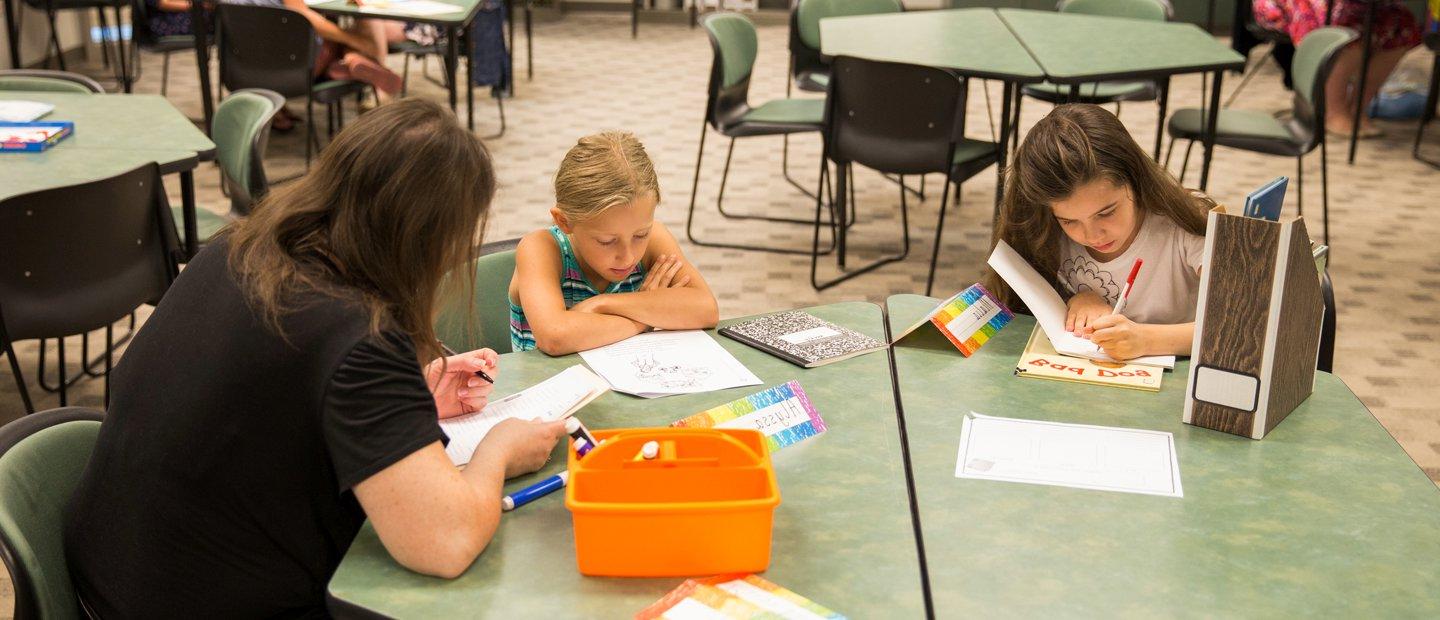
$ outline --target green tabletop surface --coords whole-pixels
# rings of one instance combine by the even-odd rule
[[[822,53],[828,56],[846,55],[872,60],[904,63],[946,68],[967,76],[1022,82],[1038,82],[1044,78],[1044,72],[992,9],[967,9],[924,11],[828,18],[820,20]]]
[[[75,122],[74,133],[45,151],[34,153],[0,152],[0,199],[24,193],[107,178],[151,162],[159,163],[163,174],[191,170],[200,162],[214,158],[215,146],[203,132],[163,97],[150,95],[94,94],[18,91],[3,91],[0,98],[51,103],[56,109],[40,120]]]
[[[333,15],[347,15],[362,18],[390,19],[447,26],[462,26],[470,23],[481,7],[481,0],[432,0],[436,3],[454,5],[460,9],[452,12],[433,15],[415,15],[404,12],[404,0],[395,1],[375,0],[358,5],[348,0],[331,0],[312,4],[308,3],[309,8],[321,13]]]
[[[1140,20],[1069,13],[1003,8],[996,11],[1038,63],[1049,81],[1057,83],[1076,83],[1106,79],[1156,77],[1176,74],[1244,68],[1245,58],[1224,43],[1192,24]]]
[[[888,363],[885,352],[877,352],[819,368],[806,370],[724,337],[715,339],[764,381],[764,385],[647,400],[616,393],[605,394],[576,414],[592,429],[666,425],[675,420],[791,380],[798,380],[829,427],[828,432],[772,454],[782,497],[774,516],[772,563],[763,577],[853,618],[916,617],[924,614],[919,568]],[[576,567],[571,517],[558,493],[506,513],[491,544],[465,574],[451,581],[420,576],[393,562],[368,524],[363,528],[329,584],[329,594],[340,601],[394,617],[512,617],[517,618],[630,617],[681,583],[683,578],[609,578],[581,576]],[[575,355],[552,359],[538,352],[503,355],[496,396],[513,393],[582,361]],[[884,328],[881,309],[872,303],[850,302],[810,308],[812,314],[881,339]],[[540,473],[512,480],[505,488],[508,493],[562,470],[564,458],[558,447],[554,460]]]
[[[1262,440],[1255,441],[1181,423],[1188,361],[1179,362],[1158,393],[1015,377],[1012,372],[1035,321],[1019,316],[968,359],[934,330],[926,326],[897,344],[894,352],[930,584],[937,616],[1100,617],[1440,617],[1440,492],[1340,380],[1327,373],[1318,373],[1314,394]],[[956,478],[954,474],[963,415],[972,410],[987,415],[1157,430],[1174,433],[1185,497],[1177,498]],[[940,300],[900,294],[886,301],[891,329],[903,329],[933,308]]]

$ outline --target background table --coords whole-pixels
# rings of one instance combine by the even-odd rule
[[[161,174],[179,173],[181,181],[183,220],[187,255],[193,255],[198,248],[193,173],[199,162],[214,159],[216,147],[206,135],[164,98],[156,95],[90,94],[47,92],[5,91],[0,98],[45,102],[56,106],[44,119],[75,122],[74,133],[49,149],[38,153],[0,153],[0,200],[24,193],[107,178],[151,162],[159,163]]]
[[[1205,72],[1213,73],[1213,84],[1208,103],[1203,143],[1205,148],[1199,189],[1207,188],[1220,102],[1219,97],[1223,73],[1228,70],[1244,70],[1245,58],[1207,32],[1192,24],[1138,20],[1067,13],[1013,9],[997,9],[998,14],[1043,69],[1047,80],[1053,83],[1071,85],[1071,97],[1078,97],[1079,84],[1120,79],[1157,79],[1161,84],[1155,154],[1158,160],[1168,101],[1168,79],[1174,75]]]
[[[886,354],[874,353],[808,371],[724,337],[716,339],[764,381],[765,385],[649,400],[613,393],[600,397],[577,414],[593,429],[661,425],[789,380],[797,379],[830,427],[826,433],[773,454],[782,500],[775,513],[772,562],[764,577],[854,618],[915,617],[924,614],[921,580]],[[681,583],[682,578],[643,579],[582,577],[576,569],[571,519],[559,494],[543,498],[505,515],[492,543],[464,575],[453,581],[422,577],[394,563],[368,524],[361,532],[330,582],[331,610],[339,615],[354,615],[358,607],[395,617],[629,617]],[[538,352],[503,355],[496,395],[512,393],[581,361],[575,355],[552,359]],[[849,302],[810,309],[816,315],[878,338],[884,337],[881,309],[871,303]],[[556,457],[541,473],[511,481],[505,488],[509,493],[564,468],[562,452],[557,448]]]
[[[1251,440],[1180,423],[1189,361],[1179,362],[1158,393],[1013,377],[1013,370],[1035,321],[1019,316],[973,356],[965,359],[935,331],[926,327],[897,345],[894,354],[931,590],[938,616],[1052,616],[1438,617],[1440,611],[1440,493],[1342,382],[1328,373],[1318,373],[1315,393],[1262,441]],[[963,415],[972,410],[989,415],[1151,429],[1174,433],[1184,491],[1184,499],[954,478]],[[939,303],[937,299],[901,294],[887,300],[890,328],[903,329]]]

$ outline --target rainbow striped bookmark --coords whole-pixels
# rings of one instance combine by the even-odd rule
[[[825,432],[827,426],[797,381],[791,381],[673,422],[672,427],[710,428],[745,428],[759,430],[765,435],[769,452],[774,452]]]
[[[945,337],[966,357],[970,356],[1011,321],[1014,315],[1008,308],[981,285],[977,283],[949,298],[911,326],[892,338],[892,343],[897,342],[927,322],[934,324]]]

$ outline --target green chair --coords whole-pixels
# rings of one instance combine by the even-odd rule
[[[69,407],[32,414],[0,427],[0,556],[13,581],[15,596],[15,619],[67,620],[85,617],[72,585],[63,545],[64,511],[82,476],[99,432],[103,413],[92,409]]]
[[[63,71],[41,70],[0,70],[0,91],[34,91],[91,94],[104,93],[103,88],[94,80],[83,75]]]
[[[1339,51],[1358,38],[1353,30],[1339,27],[1327,27],[1310,32],[1297,48],[1292,64],[1294,87],[1293,114],[1284,120],[1266,112],[1231,109],[1219,109],[1215,139],[1216,145],[1271,155],[1295,157],[1297,162],[1296,192],[1299,205],[1298,212],[1303,215],[1303,181],[1304,157],[1319,146],[1321,155],[1323,239],[1326,245],[1330,245],[1328,225],[1328,173],[1325,129],[1325,86]],[[1171,137],[1166,156],[1167,167],[1176,139],[1188,140],[1179,178],[1183,182],[1191,148],[1204,137],[1205,110],[1188,108],[1179,110],[1169,118],[1167,130]]]
[[[793,6],[790,15],[789,44],[790,56],[790,72],[787,84],[787,97],[792,83],[801,90],[815,92],[825,92],[828,84],[830,72],[829,62],[821,54],[820,20],[824,18],[902,12],[905,7],[897,0],[798,0]]]
[[[1091,15],[1153,21],[1168,21],[1170,8],[1160,0],[1067,0],[1060,3],[1058,10],[1063,13]],[[1115,103],[1117,108],[1122,101],[1151,101],[1157,99],[1158,89],[1153,81],[1109,81],[1080,85],[1078,102],[1097,104]],[[1055,104],[1070,101],[1071,86],[1044,82],[1023,87],[1024,95]]]
[[[231,208],[228,217],[219,215],[205,209],[196,209],[198,238],[202,242],[209,239],[232,219],[248,215],[253,205],[268,192],[269,183],[264,171],[263,160],[268,141],[270,123],[286,102],[279,93],[264,89],[243,89],[232,93],[216,107],[211,126],[211,139],[215,143],[217,162],[221,170],[222,185],[231,198]],[[180,206],[172,207],[177,222],[181,221]]]
[[[691,242],[701,246],[807,255],[811,250],[776,248],[766,246],[704,241],[696,237],[693,231],[696,198],[702,169],[705,138],[710,128],[731,139],[716,202],[720,215],[730,219],[811,225],[813,221],[803,218],[789,218],[755,214],[734,214],[725,212],[723,198],[736,138],[763,136],[787,136],[792,133],[819,132],[823,125],[824,99],[777,99],[752,107],[748,100],[748,89],[759,46],[755,26],[745,17],[737,13],[713,13],[705,16],[702,22],[710,41],[714,57],[711,72],[686,226],[686,234]],[[812,198],[817,196],[792,181],[793,185]]]
[[[475,265],[475,283],[473,307],[479,323],[470,327],[464,320],[469,309],[463,299],[442,310],[436,322],[437,337],[448,347],[459,352],[489,348],[501,353],[511,352],[508,290],[515,268],[515,249],[519,239],[484,244]]]

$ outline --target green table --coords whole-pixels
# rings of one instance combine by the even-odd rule
[[[1314,394],[1263,440],[1255,441],[1180,423],[1189,362],[1182,360],[1157,393],[1013,377],[1012,371],[1035,321],[1019,316],[972,357],[964,358],[934,330],[924,328],[893,348],[930,587],[938,616],[1099,617],[1243,616],[1248,617],[1440,617],[1440,493],[1338,378],[1319,372]],[[1184,499],[955,478],[962,415],[972,410],[989,415],[1151,429],[1175,433]],[[886,302],[891,329],[905,327],[935,306],[938,299],[899,294]]]
[[[876,353],[808,371],[724,337],[716,339],[769,386],[797,379],[830,427],[826,433],[772,455],[782,495],[775,517],[771,566],[764,577],[855,618],[920,617],[924,602],[887,355]],[[422,577],[394,563],[368,525],[362,530],[329,584],[332,613],[348,615],[370,611],[396,617],[512,617],[516,618],[629,617],[681,583],[681,578],[637,579],[582,577],[576,569],[571,520],[560,496],[554,494],[505,515],[490,546],[464,575],[453,581]],[[763,389],[755,386],[716,392],[646,400],[611,392],[579,412],[587,425],[595,429],[661,425]],[[504,355],[496,394],[513,393],[580,361],[577,355],[553,359],[537,352]],[[881,310],[871,303],[848,302],[810,309],[818,316],[880,338],[884,330]],[[564,468],[558,448],[556,459],[539,474],[518,479],[505,486],[508,493]]]
[[[52,104],[56,108],[45,119],[75,122],[74,133],[46,151],[35,153],[0,153],[0,200],[16,195],[56,187],[93,181],[113,176],[151,162],[158,163],[162,174],[180,173],[186,249],[189,256],[197,250],[196,211],[193,172],[200,162],[215,159],[215,146],[205,134],[163,97],[151,95],[95,94],[5,91],[0,98],[38,101]]]
[[[1160,108],[1154,156],[1158,159],[1166,114],[1169,77],[1180,74],[1211,72],[1213,80],[1203,141],[1205,147],[1199,188],[1206,189],[1214,142],[1214,128],[1217,122],[1223,73],[1228,70],[1244,70],[1245,58],[1195,25],[1018,9],[997,9],[998,14],[1044,70],[1048,82],[1071,85],[1071,98],[1078,98],[1080,84],[1119,79],[1156,79],[1160,85]]]
[[[943,68],[963,76],[1002,81],[1002,119],[1010,118],[1012,100],[1018,101],[1020,85],[1044,81],[1044,71],[993,9],[958,9],[954,10],[923,11],[827,18],[820,21],[822,54],[829,57],[844,55],[872,60],[922,65]],[[1003,193],[1007,147],[1014,124],[1002,121],[997,146],[997,188],[994,201],[997,206]],[[842,206],[845,199],[843,195],[837,198]]]

